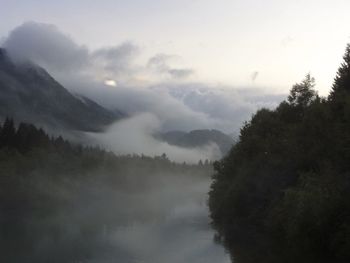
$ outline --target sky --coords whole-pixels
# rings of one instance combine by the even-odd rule
[[[287,93],[291,86],[300,80],[309,72],[316,78],[317,88],[322,96],[328,93],[346,45],[349,41],[350,1],[344,0],[267,0],[263,1],[253,0],[155,0],[151,1],[139,0],[122,1],[118,0],[66,0],[56,1],[28,0],[24,1],[0,0],[0,36],[5,39],[10,31],[28,21],[55,25],[76,42],[90,49],[96,49],[113,46],[122,43],[131,43],[137,47],[139,54],[135,60],[140,64],[150,62],[149,58],[157,54],[158,60],[153,60],[159,68],[159,55],[171,60],[172,66],[162,67],[170,74],[188,75],[190,81],[218,84],[228,87],[236,87],[251,86],[273,92]],[[182,71],[176,71],[180,66]]]

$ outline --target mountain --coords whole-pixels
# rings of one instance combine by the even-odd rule
[[[53,78],[49,74],[46,70],[30,62],[24,63],[15,63],[10,59],[5,50],[0,48],[0,118],[2,119],[7,116],[14,118],[17,120],[35,123],[55,128],[69,129],[85,131],[100,131],[105,126],[125,116],[119,111],[112,112],[104,108],[88,98],[72,94]]]
[[[189,132],[177,131],[171,131],[157,135],[157,138],[162,140],[172,145],[174,145],[188,148],[199,147],[206,145],[210,143],[216,143],[224,156],[227,154],[234,143],[234,139],[219,130],[211,129],[213,130],[206,129],[201,130],[194,130]]]

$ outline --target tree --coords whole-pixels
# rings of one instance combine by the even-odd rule
[[[15,134],[16,132],[13,120],[8,118],[7,117],[4,123],[0,135],[0,146],[13,146],[15,143]]]
[[[340,119],[343,123],[347,123],[347,125],[350,125],[350,44],[348,44],[345,53],[343,57],[343,62],[339,68],[333,84],[332,89],[328,98],[330,103],[331,109],[334,114],[336,118]]]
[[[344,55],[343,57],[343,61],[337,72],[329,98],[331,101],[338,100],[338,99],[342,100],[344,99],[344,95],[350,95],[350,44],[348,44]]]
[[[288,97],[288,101],[290,105],[295,106],[300,106],[301,108],[305,108],[310,105],[310,103],[316,99],[317,97],[317,93],[314,89],[315,84],[315,80],[309,73],[301,83],[298,83],[293,86]]]
[[[330,262],[337,263],[350,262],[350,141],[350,46],[348,44],[344,60],[335,79],[332,92],[327,100],[319,97],[314,90],[314,79],[308,74],[302,82],[294,85],[287,100],[283,102],[274,110],[261,109],[241,129],[239,140],[224,159],[214,163],[215,172],[209,195],[209,207],[214,226],[229,250],[233,250],[235,258],[237,260],[236,243],[242,248],[242,243],[248,240],[247,251],[250,255],[257,247],[259,260],[254,259],[246,262]]]
[[[161,156],[161,159],[164,160],[168,160],[168,158],[166,154],[167,153],[163,153]]]

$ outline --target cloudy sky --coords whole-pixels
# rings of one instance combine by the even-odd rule
[[[0,36],[5,37],[11,30],[27,21],[33,21],[55,25],[79,44],[83,44],[90,49],[113,46],[119,43],[134,43],[139,53],[136,60],[140,63],[148,63],[159,71],[178,78],[189,77],[194,81],[236,86],[253,86],[280,92],[287,92],[291,85],[300,80],[309,71],[316,77],[320,94],[326,94],[339,64],[346,44],[349,40],[350,1],[346,0],[232,0],[131,0],[127,1],[117,0],[64,0],[58,1],[42,0],[0,0]],[[163,62],[172,60],[172,67]],[[125,47],[126,52],[130,52],[129,47]],[[102,51],[96,55],[104,56]],[[152,60],[148,59],[157,54]]]
[[[350,0],[261,0],[127,0],[63,0],[59,1],[45,0],[0,0],[0,46],[5,48],[14,61],[31,61],[43,67],[57,80],[74,94],[87,96],[107,108],[124,112],[130,118],[112,125],[102,134],[92,135],[94,139],[120,153],[145,153],[151,155],[166,152],[174,161],[183,159],[195,161],[199,158],[216,158],[218,148],[214,145],[208,145],[203,148],[190,150],[171,146],[155,139],[153,135],[159,132],[177,130],[188,131],[196,129],[217,129],[237,137],[240,127],[260,108],[273,108],[285,99],[292,85],[301,81],[308,72],[316,78],[316,88],[321,95],[327,95],[349,39]]]

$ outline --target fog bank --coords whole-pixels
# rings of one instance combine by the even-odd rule
[[[119,121],[109,127],[105,133],[89,133],[89,136],[106,148],[117,154],[143,154],[151,156],[159,156],[165,153],[170,160],[178,162],[196,163],[200,160],[218,160],[221,156],[221,152],[218,146],[214,143],[191,149],[170,145],[165,142],[159,141],[152,136],[161,130],[161,121],[154,115],[150,113],[143,113],[124,120]]]

